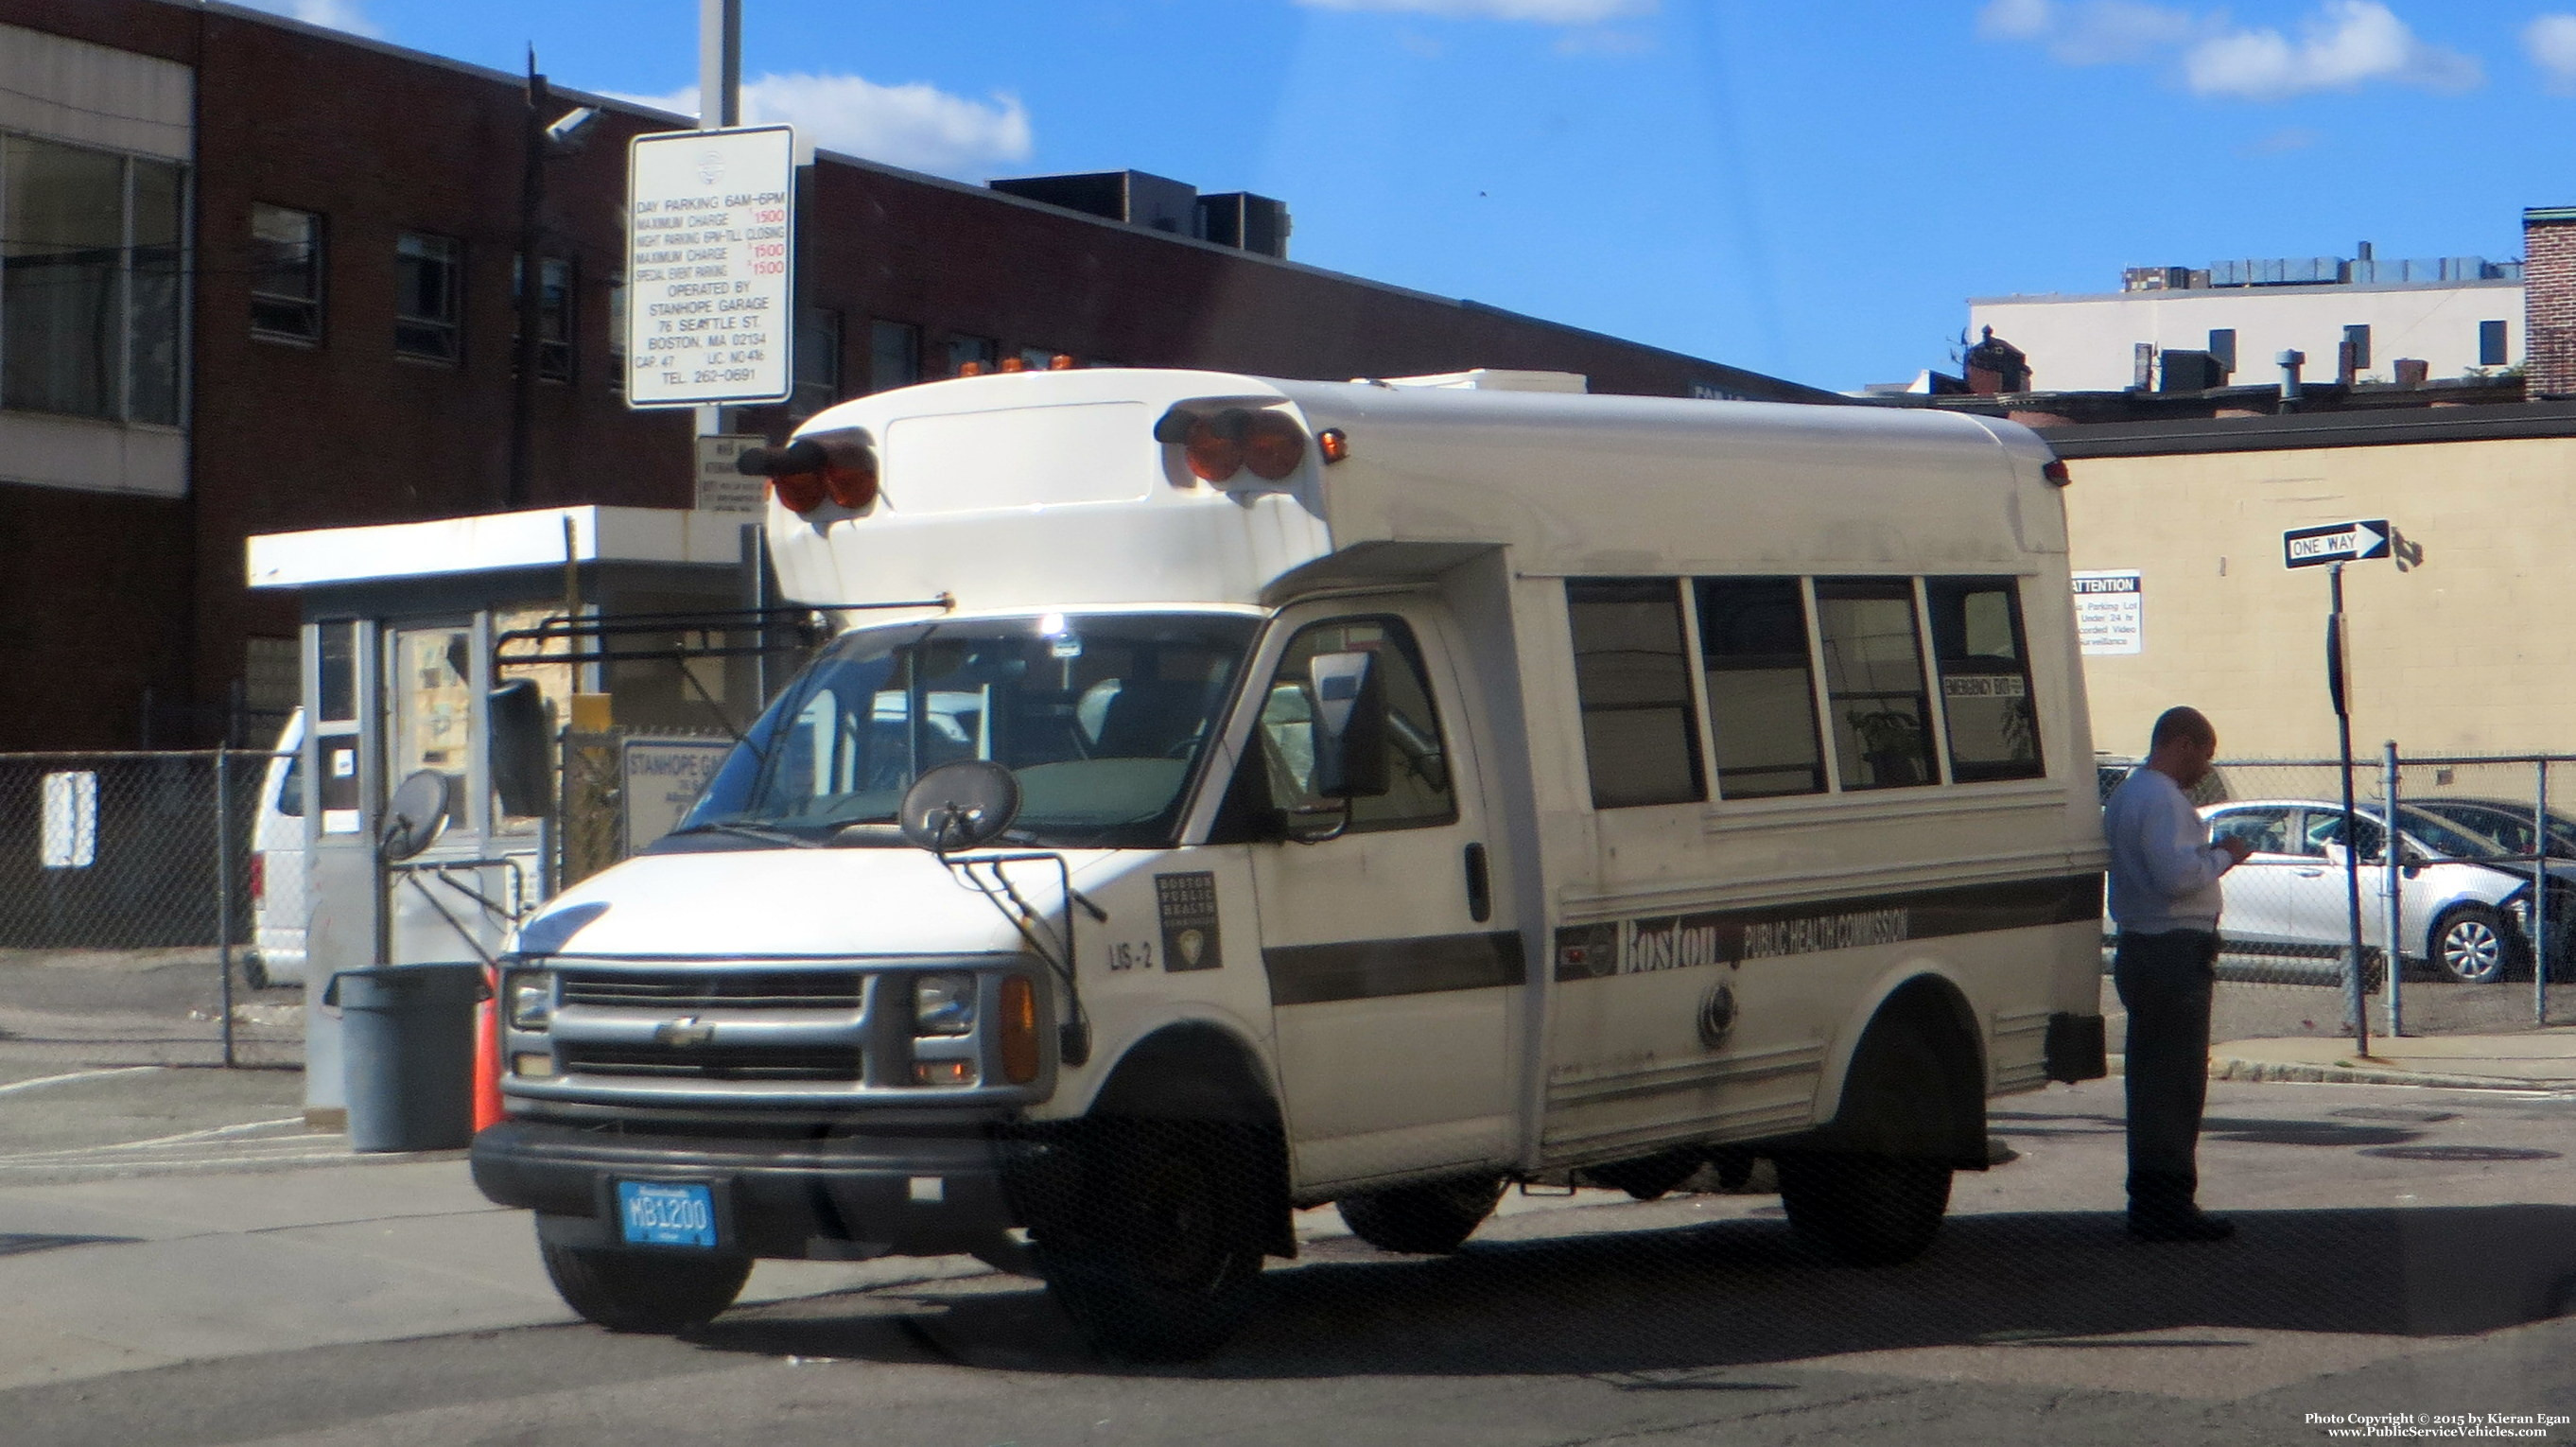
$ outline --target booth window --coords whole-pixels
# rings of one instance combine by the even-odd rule
[[[626,376],[628,369],[628,285],[622,277],[610,280],[606,289],[606,310],[609,366],[607,384],[611,393],[623,393],[626,387]]]
[[[1727,800],[1824,793],[1827,787],[1821,736],[1817,723],[1810,637],[1802,588],[1797,578],[1703,578],[1695,584],[1718,795]]]
[[[184,172],[172,164],[8,134],[0,137],[0,408],[174,426],[179,420],[181,334],[181,225]]]
[[[1903,578],[1818,579],[1815,592],[1841,786],[1848,791],[1938,783],[1929,722],[1930,716],[1912,580]]]
[[[314,213],[256,202],[251,209],[251,325],[254,335],[271,340],[319,342],[323,334],[323,243],[321,218]]]
[[[1706,797],[1685,649],[1678,579],[1647,579],[1569,579],[1566,586],[1579,703],[1592,802],[1597,809],[1689,802]]]
[[[1964,782],[2041,777],[2045,773],[2015,580],[2008,577],[1927,579],[1925,586],[1941,686],[1953,781]]]
[[[407,232],[398,239],[395,350],[400,355],[417,359],[453,363],[459,356],[461,246],[453,238]]]

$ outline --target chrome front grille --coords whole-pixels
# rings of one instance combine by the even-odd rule
[[[639,1045],[567,1044],[558,1049],[561,1068],[580,1075],[639,1076],[706,1080],[855,1082],[863,1079],[862,1058],[859,1049]]]
[[[640,972],[567,969],[560,973],[560,1002],[565,1005],[645,1009],[691,1013],[713,1010],[788,1009],[858,1010],[863,1001],[864,975],[841,970],[686,972]]]

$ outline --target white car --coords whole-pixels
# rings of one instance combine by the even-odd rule
[[[2325,956],[2344,949],[2349,936],[2343,809],[2330,801],[2272,799],[2236,801],[2202,808],[2214,838],[2242,837],[2255,851],[2224,878],[2223,936],[2232,952]],[[2400,930],[2406,962],[2429,965],[2445,978],[2464,983],[2492,983],[2529,966],[2530,876],[2527,867],[2475,862],[2508,852],[2494,841],[2435,815],[2402,804]],[[2385,950],[2383,813],[2357,805],[2364,948]],[[2568,887],[2564,873],[2551,895],[2551,940],[2566,940],[2560,891]]]
[[[299,983],[305,979],[309,909],[304,818],[306,800],[299,755],[305,725],[300,708],[293,714],[279,738],[263,779],[251,845],[249,882],[254,926],[252,952],[245,958],[244,979],[254,989]]]

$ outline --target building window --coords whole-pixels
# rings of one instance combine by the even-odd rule
[[[571,382],[575,376],[574,325],[574,265],[570,259],[549,257],[541,261],[537,371],[541,380]],[[514,258],[512,302],[514,321],[524,280],[523,258]],[[514,325],[514,345],[518,331]]]
[[[948,344],[949,375],[962,377],[970,364],[983,372],[993,371],[998,358],[998,343],[991,338],[952,334]]]
[[[0,138],[0,407],[176,426],[180,408],[182,170],[176,165],[12,135]]]
[[[1925,588],[1941,688],[1953,781],[1969,782],[2042,777],[2045,771],[2031,689],[2029,665],[2015,581],[2008,577],[1928,579]]]
[[[910,324],[881,320],[871,323],[870,389],[881,391],[912,384],[920,380],[920,329]]]
[[[1852,790],[1923,785],[1937,782],[1913,581],[1909,579],[1818,579],[1815,593],[1842,788]]]
[[[2507,322],[2502,319],[2479,322],[2478,333],[2479,366],[2486,367],[2504,366],[2509,364]]]
[[[2206,349],[2222,370],[2232,374],[2237,366],[2237,330],[2232,328],[2208,330]]]
[[[1809,631],[1802,587],[1796,578],[1722,578],[1696,582],[1704,672],[1720,798],[1741,799],[1823,793],[1827,785],[1814,693]]]
[[[841,400],[841,356],[843,332],[841,312],[827,308],[807,307],[801,313],[794,354],[795,386],[790,410],[798,416],[811,416]]]
[[[395,351],[406,357],[453,363],[459,356],[461,246],[453,238],[406,232],[398,240]]]
[[[322,338],[322,249],[321,218],[313,213],[256,202],[251,209],[251,325],[254,335],[270,339],[317,342]]]
[[[1688,802],[1705,798],[1696,713],[1690,690],[1677,579],[1569,579],[1566,586],[1579,706],[1592,801],[1596,809]]]
[[[2346,354],[2341,363],[2356,374],[2371,367],[2371,328],[2367,325],[2348,325],[2343,328],[2343,346]]]
[[[626,280],[621,277],[610,281],[607,290],[606,308],[607,312],[609,369],[608,386],[611,393],[624,393],[628,363],[628,293]]]

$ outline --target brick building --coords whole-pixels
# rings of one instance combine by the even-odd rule
[[[492,510],[508,501],[523,167],[533,129],[524,80],[206,0],[0,0],[0,386],[0,673],[23,704],[0,713],[0,750],[249,740],[293,691],[292,604],[245,593],[241,541],[250,534]],[[1028,198],[1082,190],[1006,194],[825,153],[805,183],[797,402],[748,419],[769,432],[839,397],[1030,353],[1107,364],[1208,366],[1290,376],[1401,375],[1488,366],[1581,371],[1600,392],[1832,401],[1826,393],[1706,361]],[[686,119],[561,92],[551,110],[591,103],[605,112],[581,152],[545,161],[540,233],[542,315],[528,505],[580,502],[686,507],[690,493],[689,416],[626,409],[617,347],[626,140]],[[1216,234],[1260,247],[1284,229],[1251,198],[1211,198],[1235,223]]]

